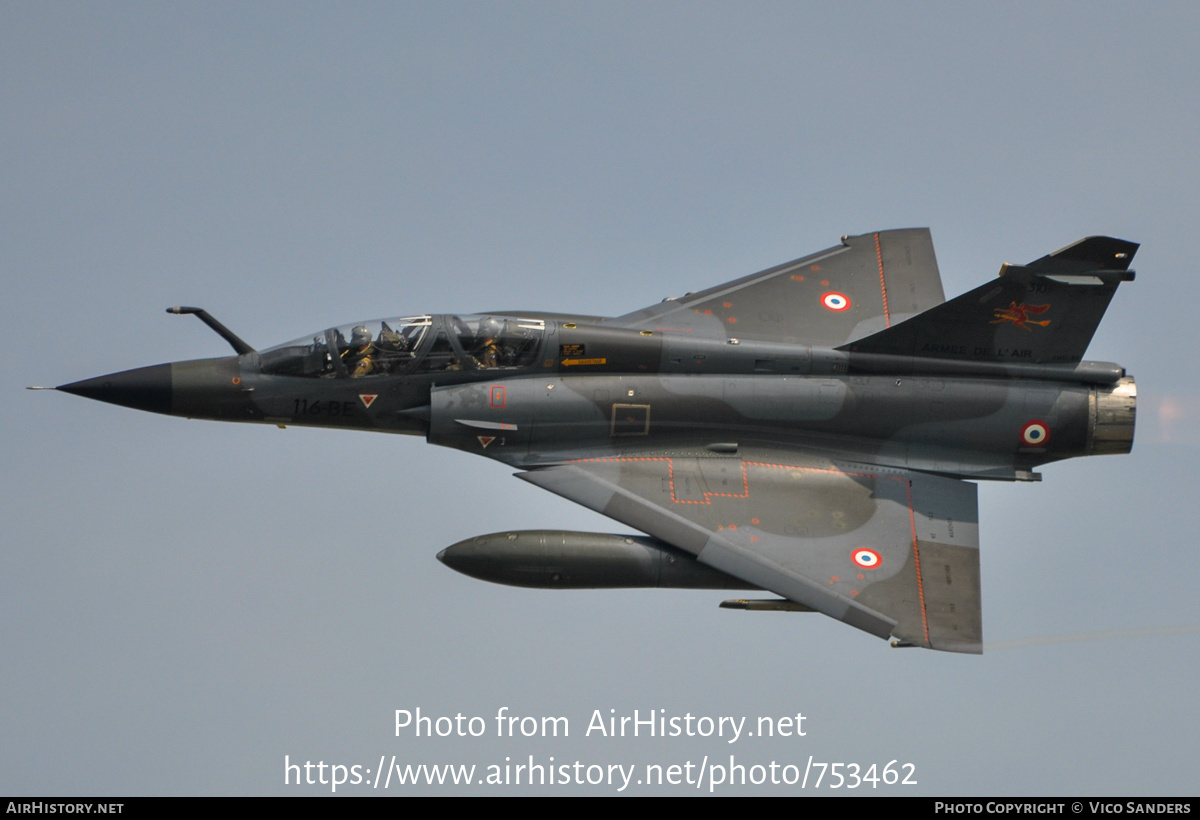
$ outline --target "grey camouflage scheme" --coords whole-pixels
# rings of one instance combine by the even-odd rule
[[[1119,283],[1131,280],[1136,243],[1092,236],[1023,266],[1004,265],[999,278],[946,302],[928,229],[903,229],[846,237],[837,246],[759,273],[615,318],[527,313],[410,316],[330,329],[259,353],[198,308],[171,308],[172,313],[195,313],[234,346],[236,356],[146,367],[61,386],[62,391],[136,408],[196,418],[365,429],[427,436],[429,442],[487,456],[516,468],[520,478],[619,521],[645,535],[528,531],[479,536],[448,547],[437,556],[450,567],[485,580],[534,587],[668,587],[767,590],[780,598],[727,600],[722,606],[755,610],[818,611],[896,644],[968,653],[983,652],[976,480],[1039,480],[1037,466],[1075,456],[1130,452],[1137,390],[1120,365],[1081,359]]]

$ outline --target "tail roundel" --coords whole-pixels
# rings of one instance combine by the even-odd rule
[[[1085,238],[1023,266],[1003,264],[998,280],[990,282],[883,331],[839,347],[849,352],[1013,364],[1078,363],[1084,354],[1120,282],[1134,280],[1134,272],[1128,269],[1139,244],[1115,238],[1098,236]]]

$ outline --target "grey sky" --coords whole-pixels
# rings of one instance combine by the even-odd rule
[[[739,762],[915,762],[918,794],[1196,794],[1200,712],[1193,704],[1200,636],[1196,426],[1199,419],[1195,252],[1200,14],[1192,4],[389,4],[0,4],[0,317],[13,353],[0,375],[7,415],[0,470],[0,794],[296,794],[326,790],[283,786],[284,758],[376,767],[381,754],[414,763],[586,762],[671,764],[736,756]],[[623,532],[625,528],[511,478],[502,466],[408,438],[191,422],[23,390],[163,361],[221,355],[229,349],[197,320],[164,315],[167,305],[200,304],[257,347],[354,320],[409,313],[517,308],[618,314],[832,245],[841,234],[929,224],[949,296],[1090,233],[1138,240],[1137,281],[1120,289],[1088,357],[1122,362],[1139,381],[1139,428],[1133,454],[1047,466],[1042,485],[983,484],[980,495],[985,640],[993,644],[1130,629],[1146,634],[996,648],[981,658],[898,650],[827,618],[718,611],[719,592],[552,592],[495,587],[454,574],[433,560],[438,549],[478,532],[541,528]],[[720,716],[808,715],[806,737],[787,739],[605,739],[582,736],[594,709]],[[520,715],[567,715],[569,739],[395,738],[394,709],[492,717],[501,705]],[[534,793],[611,793],[609,786],[534,789]]]

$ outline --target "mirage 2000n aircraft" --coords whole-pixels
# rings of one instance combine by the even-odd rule
[[[626,535],[532,530],[478,536],[455,544],[437,555],[446,565],[481,579],[535,588],[666,587],[766,590],[779,598],[727,600],[722,606],[754,610],[818,611],[898,645],[979,654],[982,642],[976,484],[978,480],[1038,481],[1035,467],[1058,459],[1131,451],[1135,414],[1135,383],[1118,364],[1081,360],[1119,282],[1130,281],[1136,243],[1092,236],[1023,266],[1004,265],[999,277],[946,302],[928,229],[906,229],[848,236],[832,249],[615,318],[511,312],[470,315],[415,315],[337,327],[259,352],[198,308],[171,308],[172,313],[195,313],[234,346],[235,356],[156,365],[63,385],[61,391],[140,409],[193,418],[390,431],[425,436],[429,442],[482,455],[516,468],[521,478],[619,521],[640,534]]]

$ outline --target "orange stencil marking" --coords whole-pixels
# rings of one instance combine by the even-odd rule
[[[917,580],[923,630],[926,644],[929,644],[929,635],[926,606],[923,589],[923,583],[921,571],[917,536],[915,526],[915,514],[912,503],[911,481],[906,481],[906,488],[910,517],[914,562]]]
[[[890,328],[890,317],[887,298],[881,251],[880,236],[878,232],[874,236],[875,247],[877,256],[878,268],[882,298],[882,303],[886,326]]]

